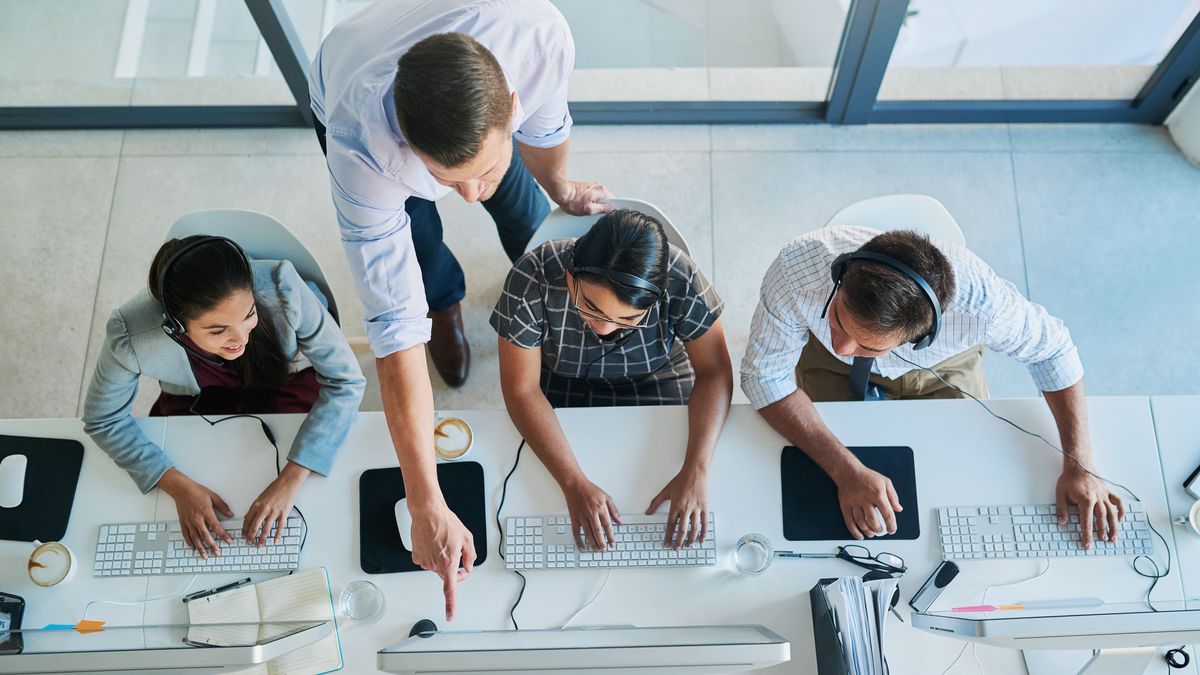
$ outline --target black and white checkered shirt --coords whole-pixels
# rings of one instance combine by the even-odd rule
[[[875,360],[873,372],[894,379],[914,369],[895,354],[927,368],[980,345],[1005,354],[1026,365],[1040,391],[1055,391],[1067,388],[1082,379],[1083,369],[1077,350],[1063,321],[1029,300],[1010,282],[998,276],[988,265],[962,245],[934,239],[953,267],[956,286],[952,300],[942,308],[941,330],[929,348],[915,352],[908,343]],[[794,371],[810,331],[829,352],[834,355],[828,319],[820,316],[833,286],[830,267],[837,255],[854,251],[881,232],[869,228],[834,225],[798,237],[784,247],[766,273],[761,287],[760,300],[752,321],[750,339],[741,367],[742,388],[756,410],[789,396],[797,387]],[[851,357],[834,356],[849,365]]]
[[[686,404],[694,382],[694,373],[682,343],[703,336],[720,315],[724,305],[711,285],[688,256],[674,246],[670,247],[666,296],[651,308],[642,329],[622,329],[618,338],[603,340],[574,312],[565,279],[565,264],[575,243],[571,239],[551,240],[521,257],[510,271],[489,322],[502,338],[521,347],[542,349],[541,388],[554,407]]]

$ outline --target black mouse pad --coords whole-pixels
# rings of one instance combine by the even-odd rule
[[[371,574],[416,571],[422,569],[412,561],[411,552],[403,546],[395,520],[395,503],[406,496],[401,472],[399,467],[364,471],[360,476],[359,489],[360,523],[360,566],[365,573]],[[477,557],[475,566],[485,562],[488,548],[484,493],[483,469],[478,462],[437,463],[437,474],[440,488],[449,507],[472,533]]]
[[[790,541],[841,541],[853,539],[845,524],[839,505],[835,482],[798,447],[788,446],[783,449],[781,459],[782,514],[785,538]],[[907,447],[849,447],[852,453],[868,467],[890,478],[904,511],[897,512],[897,534],[879,536],[871,539],[918,539],[920,532],[913,449]]]
[[[65,536],[80,473],[84,450],[83,445],[76,440],[0,435],[0,461],[11,455],[25,455],[27,460],[22,501],[14,508],[0,508],[0,539],[23,541],[60,541]]]

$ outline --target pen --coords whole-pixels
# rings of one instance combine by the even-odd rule
[[[186,596],[181,600],[185,604],[193,600],[199,599],[226,591],[235,589],[251,582],[251,578],[248,577],[214,589],[196,592]]]
[[[775,551],[775,557],[780,558],[809,559],[821,559],[836,558],[837,554],[821,553],[806,553],[787,550],[783,550],[781,551]]]

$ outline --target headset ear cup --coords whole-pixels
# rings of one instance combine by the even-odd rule
[[[835,286],[839,285],[843,276],[844,276],[846,264],[853,254],[851,253],[845,253],[836,257],[831,266],[831,278]]]

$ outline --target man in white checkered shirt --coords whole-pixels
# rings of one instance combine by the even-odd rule
[[[1002,352],[1027,365],[1056,422],[1067,456],[1055,492],[1061,522],[1065,522],[1068,504],[1079,507],[1084,547],[1091,546],[1093,522],[1100,539],[1114,541],[1119,520],[1124,517],[1123,501],[1084,469],[1095,471],[1087,427],[1082,364],[1064,323],[1030,300],[965,247],[909,231],[882,232],[862,227],[834,226],[800,236],[785,246],[765,274],[741,373],[742,387],[753,405],[775,430],[810,456],[837,483],[840,506],[850,533],[857,539],[896,532],[895,512],[902,508],[890,479],[862,464],[826,427],[812,402],[863,399],[851,394],[851,368],[857,368],[861,385],[889,398],[959,398],[967,393],[982,398],[988,396],[982,372],[982,346]],[[926,280],[941,307],[940,329],[927,349],[915,350],[911,343],[931,333],[934,318],[932,301],[914,279],[896,267],[872,260],[849,260],[836,291],[831,269],[837,256],[856,251],[870,251],[902,263]]]

